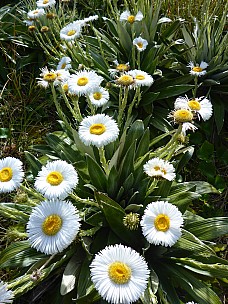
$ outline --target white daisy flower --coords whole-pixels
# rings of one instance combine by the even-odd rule
[[[93,281],[94,285],[101,297],[109,303],[118,304],[123,303],[129,304],[138,300],[145,290],[147,286],[149,275],[148,265],[142,256],[140,256],[138,252],[129,247],[120,244],[116,245],[111,245],[106,247],[97,254],[96,255],[90,266],[91,272],[91,280]]]
[[[186,97],[181,97],[177,98],[174,104],[175,109],[178,109],[185,108],[189,109],[195,113],[196,113],[199,118],[201,117],[204,121],[208,120],[212,115],[213,110],[212,109],[212,105],[210,101],[205,97],[196,98],[192,99],[188,99],[187,95]]]
[[[128,74],[132,76],[134,80],[134,85],[135,87],[144,86],[151,86],[153,84],[154,80],[152,76],[145,72],[140,70],[133,70],[128,72]]]
[[[11,303],[13,302],[14,295],[12,291],[7,289],[7,284],[1,281],[0,282],[0,304]]]
[[[127,21],[131,24],[132,24],[136,21],[141,21],[143,19],[143,15],[141,11],[140,11],[135,15],[133,15],[127,10],[125,11],[122,13],[121,13],[120,17],[120,21]]]
[[[196,66],[192,61],[186,66],[191,68],[190,73],[191,75],[202,76],[206,74],[206,68],[208,67],[208,63],[207,63],[203,61],[202,60],[200,64],[197,63]]]
[[[10,192],[18,188],[21,184],[23,180],[24,174],[23,167],[22,169],[23,164],[22,163],[19,159],[12,157],[7,157],[0,160],[0,193],[5,193]]]
[[[113,62],[115,65],[115,69],[109,69],[109,74],[110,72],[111,77],[115,77],[115,76],[118,72],[122,73],[120,72],[126,72],[130,70],[130,67],[129,62],[125,63],[120,63],[116,60],[113,61]]]
[[[141,37],[137,37],[139,38],[135,38],[133,41],[133,45],[135,45],[136,46],[138,51],[140,52],[145,50],[148,44],[147,40],[146,40]]]
[[[151,177],[159,178],[163,178],[168,180],[170,181],[174,180],[176,175],[174,166],[170,163],[169,162],[159,158],[153,158],[148,161],[148,162],[144,164],[143,169],[146,174]]]
[[[101,87],[98,87],[93,93],[89,94],[89,98],[92,104],[96,107],[100,107],[107,103],[109,99],[109,92],[105,89]]]
[[[184,136],[186,136],[186,131],[189,130],[193,131],[193,132],[198,129],[194,124],[189,122],[186,122],[182,124],[182,131],[181,131]]]
[[[30,243],[33,248],[46,254],[55,254],[62,251],[70,245],[75,238],[78,233],[80,226],[80,219],[78,214],[78,210],[74,207],[72,203],[67,201],[44,201],[33,209],[28,221],[27,226],[28,239]]]
[[[38,0],[36,3],[38,8],[49,8],[55,5],[56,4],[56,0]]]
[[[78,22],[76,21],[69,24],[60,30],[60,37],[62,40],[71,41],[77,38],[81,35],[81,22]]]
[[[166,247],[174,245],[181,235],[181,227],[183,224],[183,218],[181,213],[176,206],[164,201],[156,201],[158,202],[153,202],[148,205],[144,212],[144,214],[140,223],[141,225],[143,234],[149,243],[156,245],[161,245]]]
[[[66,82],[70,76],[70,75],[69,71],[64,69],[59,69],[61,70],[57,70],[56,73],[57,77],[54,82],[55,87],[56,86],[63,83],[64,82]]]
[[[45,15],[45,10],[41,8],[41,9],[38,8],[34,10],[28,12],[27,15],[28,19],[36,19],[44,15]]]
[[[44,195],[45,198],[50,199],[55,199],[57,198],[62,199],[66,198],[68,194],[72,192],[73,189],[77,186],[78,182],[78,175],[76,171],[73,166],[65,161],[61,160],[57,160],[52,162],[48,162],[45,167],[44,165],[38,173],[38,175],[35,179],[34,185],[38,192]]]
[[[84,95],[92,93],[94,89],[96,89],[101,83],[103,79],[104,78],[98,75],[93,71],[89,71],[83,70],[84,71],[80,71],[73,75],[71,75],[68,81],[69,91],[69,93],[77,95]]]
[[[57,78],[57,76],[58,76],[56,71],[52,69],[50,70],[49,71],[47,67],[45,67],[41,69],[42,74],[41,72],[40,76],[42,76],[37,78],[38,80],[38,85],[43,87],[46,88],[48,87],[50,82],[54,82]]]
[[[72,67],[71,64],[71,59],[72,58],[68,57],[65,56],[61,58],[57,66],[57,70],[59,70],[63,69],[68,70]]]
[[[88,146],[89,145],[93,145],[97,147],[102,147],[114,141],[118,138],[119,133],[119,129],[117,123],[112,118],[107,115],[103,114],[96,114],[96,115],[84,118],[80,124],[78,132],[79,133],[79,137],[84,144]]]

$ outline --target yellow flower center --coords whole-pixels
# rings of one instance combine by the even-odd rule
[[[61,173],[56,171],[52,171],[54,172],[50,172],[47,177],[46,180],[50,185],[54,186],[58,186],[63,181],[63,177]]]
[[[144,80],[145,78],[145,76],[143,75],[136,75],[135,79],[136,78],[138,80]]]
[[[50,73],[46,73],[43,77],[44,80],[49,81],[53,81],[57,78],[57,74],[53,72],[48,72]]]
[[[62,85],[62,88],[65,92],[68,91],[68,84],[66,83]]]
[[[65,69],[66,65],[66,63],[64,63],[61,65],[61,69]]]
[[[155,227],[158,231],[162,231],[164,232],[168,230],[170,226],[170,220],[168,216],[164,214],[160,214],[155,218],[154,223]]]
[[[174,112],[174,117],[175,121],[180,122],[178,123],[184,122],[188,122],[192,121],[193,117],[193,114],[188,110],[184,109],[180,109]]]
[[[100,123],[100,125],[98,122],[97,124],[93,124],[90,128],[90,133],[92,134],[99,135],[103,134],[106,130],[106,129],[105,125]]]
[[[137,43],[137,44],[139,48],[143,48],[143,44],[144,43],[141,42]]]
[[[85,86],[87,83],[88,85],[89,79],[86,77],[82,77],[78,79],[77,84],[79,86]]]
[[[160,167],[159,166],[155,166],[154,169],[155,171],[159,171],[160,169]]]
[[[49,2],[49,0],[43,0],[43,4],[48,4]]]
[[[116,66],[116,69],[119,71],[128,71],[129,70],[129,66],[125,64],[120,64]]]
[[[133,15],[129,15],[131,16],[128,16],[127,20],[130,24],[134,23],[135,19],[135,16]]]
[[[200,104],[197,100],[193,99],[189,101],[188,100],[188,104],[191,110],[199,111],[201,109],[201,105]]]
[[[56,235],[61,228],[62,226],[62,220],[60,216],[56,214],[52,214],[45,218],[45,219],[42,225],[42,229],[45,234],[49,236]]]
[[[6,167],[0,170],[0,181],[3,182],[7,182],[11,180],[13,175],[13,172],[11,168],[10,167]]]
[[[202,72],[203,70],[201,67],[197,66],[195,67],[194,67],[191,69],[195,72]]]
[[[113,263],[109,265],[108,272],[109,277],[114,283],[119,284],[124,284],[128,282],[130,280],[131,276],[131,270],[129,266],[124,263],[120,262],[116,261],[118,262],[113,262]]]
[[[100,100],[102,98],[102,94],[100,92],[97,92],[93,93],[93,98],[96,100]]]
[[[40,13],[38,12],[40,11],[37,10],[33,11],[33,13],[34,15]]]
[[[69,32],[68,30],[67,36],[72,36],[77,32],[74,30],[70,30]]]
[[[164,169],[162,169],[161,171],[165,176],[167,173],[168,172]]]
[[[116,83],[124,86],[126,86],[131,85],[134,81],[132,76],[128,75],[122,75],[122,76],[118,78],[116,82],[118,82]]]

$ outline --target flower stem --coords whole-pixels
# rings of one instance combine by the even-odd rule
[[[100,159],[102,166],[104,170],[107,175],[109,174],[109,169],[108,164],[106,160],[105,154],[105,150],[104,147],[100,147],[99,149],[98,147]]]
[[[129,90],[127,86],[125,89],[124,87],[124,96],[122,102],[121,101],[121,97],[120,95],[119,105],[119,109],[118,122],[118,126],[120,127],[122,123],[123,115],[125,109],[127,104],[128,94],[128,92]]]
[[[77,202],[80,203],[87,205],[99,207],[99,205],[93,201],[89,199],[84,199],[80,198],[77,194],[73,193],[69,194],[69,196]]]
[[[83,117],[82,117],[78,101],[78,96],[73,96],[72,95],[71,100],[74,106],[74,110],[77,121],[80,122],[83,120]]]

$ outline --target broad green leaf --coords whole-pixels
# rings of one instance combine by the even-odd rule
[[[89,155],[87,154],[86,156],[88,168],[90,179],[93,185],[100,191],[106,191],[107,183],[107,179],[105,174],[103,170],[99,164]]]
[[[198,261],[194,259],[188,258],[172,258],[176,263],[177,264],[196,273],[212,277],[219,278],[227,278],[228,276],[228,266],[223,264],[217,264],[219,263],[213,264],[203,263]]]
[[[42,166],[41,162],[33,155],[30,152],[26,151],[25,152],[25,156],[27,161],[30,166],[33,176],[37,176],[38,172],[41,170]]]
[[[96,198],[100,205],[102,210],[104,213],[108,223],[113,232],[122,240],[126,243],[130,245],[135,244],[133,245],[137,245],[140,240],[140,236],[138,232],[139,231],[131,231],[126,228],[123,223],[123,219],[125,215],[125,212],[123,208],[117,203],[105,195],[101,193],[96,193]]]
[[[204,240],[212,240],[221,236],[228,234],[228,217],[215,217],[213,218],[209,218],[190,223],[186,225],[186,229],[198,237],[199,239]]]
[[[195,235],[184,229],[182,229],[182,234],[181,238],[177,241],[173,247],[179,249],[185,250],[191,252],[191,254],[196,254],[196,253],[200,255],[209,255],[207,256],[215,255],[215,253],[210,247],[205,244],[198,238]]]
[[[184,269],[180,266],[174,265],[176,266],[172,266],[167,264],[166,266],[172,274],[172,279],[174,279],[177,285],[178,285],[183,289],[195,300],[199,303],[204,304],[221,304],[221,300],[219,298],[212,289],[207,286],[209,285],[207,285],[194,276],[190,271]]]
[[[45,255],[31,248],[29,242],[27,241],[18,241],[16,242],[11,244],[1,252],[0,257],[0,264],[2,268],[8,268],[6,267],[16,268],[14,267],[22,268],[30,266],[31,264],[40,260],[41,259],[45,258]]]
[[[81,247],[76,248],[76,252],[69,261],[65,268],[62,278],[62,280],[60,290],[61,295],[65,295],[74,289],[74,288],[77,283],[77,282],[79,275],[82,262],[85,256],[85,254]]]
[[[178,96],[189,91],[190,90],[194,88],[194,85],[190,85],[187,84],[183,85],[175,85],[166,87],[159,91],[160,93],[156,100],[158,100],[175,96]]]

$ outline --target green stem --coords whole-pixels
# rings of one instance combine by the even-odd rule
[[[146,193],[146,197],[148,197],[153,191],[157,186],[158,180],[157,179],[153,179]]]
[[[57,97],[55,89],[53,83],[50,83],[51,91],[52,91],[53,99],[55,105],[59,116],[60,118],[64,123],[66,127],[70,130],[71,130],[71,127],[66,118],[65,115],[62,110],[60,106],[58,100],[57,102]]]
[[[141,68],[140,57],[140,52],[139,50],[137,56],[137,60],[138,70],[142,69]]]
[[[96,114],[95,108],[94,108],[93,104],[92,104],[90,99],[88,95],[87,94],[87,99],[89,107],[91,111],[91,114],[94,115]]]
[[[68,99],[66,95],[64,90],[63,90],[61,86],[60,85],[60,90],[62,95],[65,102],[73,117],[77,120],[78,120],[78,116],[77,114],[74,110],[70,104]]]
[[[118,122],[118,126],[121,127],[122,122],[123,118],[123,114],[127,104],[128,94],[128,92],[129,90],[127,86],[125,89],[124,87],[124,97],[122,103],[120,99],[119,101],[119,109]]]
[[[84,199],[80,198],[77,194],[73,193],[72,193],[68,195],[70,196],[70,197],[76,201],[76,202],[81,203],[86,205],[95,206],[99,208],[99,205],[95,202],[91,200],[87,199]]]
[[[194,84],[195,86],[193,90],[193,97],[195,100],[198,86],[198,76],[195,76],[194,80]]]
[[[109,174],[109,169],[108,164],[106,160],[105,154],[105,150],[104,147],[100,147],[99,149],[98,147],[100,159],[102,166],[104,170],[107,175]]]
[[[80,109],[78,100],[79,100],[78,96],[72,95],[71,100],[74,106],[74,110],[77,121],[81,122],[83,119],[83,117],[82,117]]]
[[[168,161],[172,156],[170,152],[171,146],[172,148],[172,154],[173,152],[173,147],[175,151],[175,148],[177,143],[177,139],[182,130],[182,125],[180,124],[178,128],[168,143],[163,148],[159,150],[159,158],[162,158],[166,156],[167,154],[168,156],[166,158]]]
[[[140,94],[140,87],[137,87],[136,90],[134,97],[130,105],[129,106],[127,114],[126,125],[125,123],[126,128],[128,128],[130,124],[131,114],[132,114],[132,110],[135,104],[137,99]]]
[[[36,192],[35,190],[27,188],[26,186],[22,185],[20,185],[20,189],[21,189],[28,194],[39,200],[44,200],[44,198],[41,194]]]

